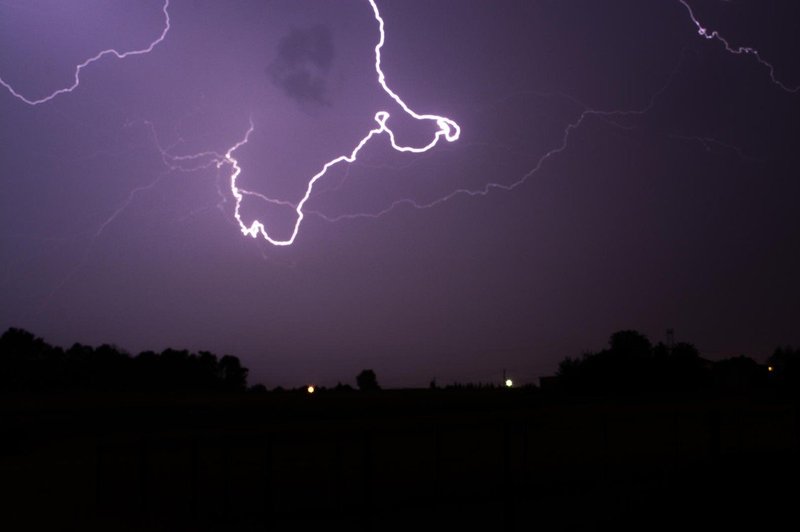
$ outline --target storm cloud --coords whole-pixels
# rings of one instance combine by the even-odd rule
[[[310,104],[331,105],[327,84],[327,77],[334,59],[334,47],[332,33],[329,27],[324,25],[318,25],[307,29],[293,29],[280,40],[276,56],[272,63],[266,68],[266,73],[272,84],[284,91],[286,95],[302,104]]]

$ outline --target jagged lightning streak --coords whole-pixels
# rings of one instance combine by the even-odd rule
[[[331,216],[315,210],[310,213],[328,222],[334,223],[340,221],[367,218],[376,219],[385,216],[399,207],[404,206],[419,210],[429,209],[445,203],[459,196],[478,197],[487,196],[494,190],[509,192],[523,185],[533,176],[541,171],[547,161],[567,150],[572,133],[583,125],[588,117],[599,117],[605,119],[616,127],[623,127],[609,119],[613,116],[622,116],[628,114],[645,114],[653,105],[648,105],[645,109],[629,111],[608,111],[585,108],[574,121],[568,123],[558,145],[549,150],[540,157],[532,168],[514,181],[510,183],[490,182],[479,188],[458,188],[442,196],[426,202],[421,202],[408,198],[403,198],[396,200],[380,211],[371,213],[349,213]]]
[[[435,119],[440,129],[430,144],[422,148],[399,147],[395,142],[393,133],[386,125],[387,114],[378,113],[375,117],[378,127],[374,129],[360,142],[349,156],[342,156],[326,164],[320,172],[311,179],[304,195],[299,203],[273,199],[257,193],[239,189],[236,185],[236,180],[242,170],[232,153],[246,143],[253,128],[252,124],[244,139],[227,152],[224,161],[232,166],[231,191],[236,200],[236,218],[243,233],[255,237],[261,234],[269,242],[276,245],[288,245],[294,242],[300,224],[305,214],[311,214],[329,222],[360,218],[378,218],[403,205],[418,209],[425,209],[437,206],[458,196],[486,196],[493,190],[511,191],[522,185],[542,168],[546,161],[564,152],[568,147],[571,134],[585,123],[586,119],[592,117],[604,120],[616,127],[626,127],[614,121],[615,117],[645,114],[651,109],[659,95],[666,89],[680,64],[674,70],[661,90],[657,91],[645,107],[631,110],[598,110],[582,105],[583,109],[575,120],[567,124],[560,142],[541,156],[530,170],[511,183],[491,182],[477,189],[460,188],[428,202],[420,202],[407,198],[398,199],[382,210],[374,213],[356,213],[330,216],[318,211],[303,211],[303,207],[310,197],[314,183],[324,175],[330,167],[341,162],[353,163],[361,149],[371,137],[385,132],[389,135],[394,149],[418,153],[426,151],[436,145],[442,135],[449,141],[457,140],[460,131],[453,121],[434,115],[419,115],[411,110],[387,85],[380,61],[381,48],[384,42],[384,24],[374,0],[369,0],[380,28],[380,40],[375,49],[376,57],[375,66],[379,82],[386,93],[415,119]],[[274,204],[294,207],[297,213],[297,218],[292,235],[288,240],[281,241],[271,238],[260,221],[246,226],[239,215],[239,210],[243,196],[253,196]],[[800,87],[790,87],[776,78],[774,66],[763,58],[755,48],[743,46],[735,47],[717,31],[706,28],[699,20],[687,0],[679,0],[688,13],[699,34],[709,40],[715,40],[723,44],[727,51],[736,55],[751,55],[768,70],[771,81],[783,90],[792,93],[800,92]],[[720,142],[713,139],[704,139],[709,141]]]
[[[375,67],[379,83],[385,92],[409,115],[418,120],[429,120],[437,122],[438,130],[431,141],[423,147],[401,146],[396,141],[394,133],[386,123],[390,115],[388,111],[378,111],[374,118],[377,125],[364,136],[349,155],[342,155],[324,164],[321,170],[309,180],[304,196],[296,204],[282,200],[276,200],[241,189],[237,185],[237,180],[243,170],[233,155],[236,150],[247,143],[254,128],[252,121],[245,136],[225,153],[224,160],[218,162],[218,167],[227,164],[233,169],[230,179],[230,188],[235,201],[234,216],[243,234],[256,238],[260,235],[269,243],[276,246],[288,246],[294,243],[305,215],[303,208],[311,196],[314,184],[325,175],[331,167],[343,162],[353,163],[361,150],[373,137],[383,133],[388,135],[392,147],[399,152],[421,153],[430,150],[443,138],[452,143],[460,137],[460,126],[449,118],[431,114],[419,114],[412,110],[387,84],[381,65],[381,50],[385,42],[384,20],[381,16],[375,0],[368,0],[379,28],[380,37],[375,47]],[[240,211],[242,201],[246,195],[256,196],[271,203],[294,206],[297,217],[290,236],[284,240],[273,238],[261,221],[255,220],[248,226],[242,219]]]
[[[38,99],[32,99],[25,96],[13,88],[13,87],[0,76],[0,84],[8,90],[11,95],[23,102],[29,105],[34,106],[48,102],[60,95],[74,91],[80,84],[80,76],[83,69],[95,62],[108,55],[112,55],[118,59],[124,59],[130,56],[141,55],[149,53],[159,44],[165,39],[170,29],[170,17],[168,9],[170,0],[165,0],[162,9],[164,17],[164,26],[160,35],[145,48],[123,52],[121,52],[113,48],[104,50],[87,59],[82,63],[76,66],[72,85],[57,90],[48,95]]]
[[[751,55],[763,66],[768,70],[771,81],[786,92],[793,93],[800,91],[800,85],[793,87],[788,86],[776,77],[774,66],[760,55],[756,48],[745,46],[734,46],[716,30],[710,30],[702,24],[696,16],[692,8],[689,4],[687,0],[678,0],[686,9],[692,22],[697,29],[698,34],[709,40],[715,40],[721,43],[728,52],[737,55]]]
[[[533,167],[511,183],[489,182],[478,188],[458,188],[444,195],[426,202],[421,202],[408,198],[404,198],[396,200],[380,211],[371,213],[349,213],[331,216],[318,211],[308,212],[330,223],[365,218],[376,219],[386,215],[402,206],[420,210],[433,208],[460,196],[479,197],[487,196],[494,190],[509,192],[515,190],[541,171],[547,161],[559,155],[568,149],[573,132],[581,128],[586,121],[591,118],[599,119],[617,128],[632,129],[632,127],[620,123],[617,119],[634,116],[642,116],[648,113],[667,89],[678,72],[683,62],[683,55],[667,77],[662,87],[652,94],[646,105],[636,109],[594,109],[573,97],[560,93],[544,93],[536,91],[523,91],[516,95],[531,94],[541,97],[558,97],[566,99],[583,108],[577,118],[566,124],[560,142],[538,158]]]
[[[673,134],[668,137],[691,142],[695,142],[701,145],[706,152],[713,152],[712,147],[717,146],[725,150],[735,153],[740,160],[749,163],[761,162],[761,159],[748,155],[741,147],[727,143],[716,138],[704,136],[697,136]]]

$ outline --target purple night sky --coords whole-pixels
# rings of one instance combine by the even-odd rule
[[[800,186],[797,144],[800,134],[800,35],[796,30],[800,7],[787,1],[724,0],[376,0],[386,27],[381,66],[388,85],[414,112],[448,118],[462,128],[459,140],[439,138],[436,120],[415,120],[378,84],[374,51],[381,34],[369,0],[169,0],[167,29],[163,0],[0,0],[0,329],[23,327],[57,345],[113,343],[131,352],[170,347],[237,355],[251,369],[250,383],[289,386],[350,382],[361,368],[373,368],[385,387],[498,381],[504,368],[521,384],[555,372],[559,360],[602,347],[613,330],[633,328],[661,341],[667,328],[712,359],[744,353],[762,361],[777,345],[800,344]],[[371,138],[353,163],[338,163],[314,184],[294,244],[279,246],[243,234],[235,215],[230,149],[250,136],[235,152],[243,224],[262,223],[277,240],[289,239],[308,180],[328,161],[350,153],[375,124],[381,109],[399,145],[421,147],[438,138],[436,145],[421,154],[395,152],[385,131]],[[166,30],[150,51],[118,58],[109,53],[81,68],[77,88],[35,103],[74,82],[76,66],[106,50],[145,50]]]

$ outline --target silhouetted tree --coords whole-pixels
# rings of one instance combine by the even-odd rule
[[[708,372],[696,348],[689,343],[680,343],[670,347],[660,343],[654,347],[646,337],[637,331],[623,330],[611,335],[608,348],[596,353],[586,353],[580,358],[567,357],[560,363],[557,375],[562,389],[572,393],[595,395],[608,395],[634,393],[672,391],[690,391],[699,389],[708,382]]]
[[[717,391],[732,393],[742,393],[765,387],[767,383],[767,368],[760,365],[751,358],[741,355],[714,362],[712,371],[713,383]]]
[[[203,387],[210,388],[214,387],[221,377],[219,363],[217,356],[207,351],[200,351],[197,358],[198,373],[202,381]]]
[[[800,394],[800,348],[794,348],[788,346],[777,348],[768,360],[768,364],[773,368],[772,376],[776,384],[779,391],[784,394],[796,396]]]
[[[629,360],[640,360],[649,357],[653,346],[647,337],[635,330],[622,330],[612,334],[609,341],[610,347],[609,352],[616,357]]]
[[[359,390],[364,391],[375,391],[380,389],[378,384],[376,375],[374,371],[370,369],[365,369],[358,374],[356,378],[356,382]]]
[[[226,389],[233,391],[240,391],[246,388],[248,369],[243,367],[237,357],[229,355],[225,355],[219,360],[219,365],[222,381]]]
[[[669,347],[662,343],[657,344],[653,349],[654,359],[654,374],[653,385],[656,389],[664,391],[681,391],[686,392],[699,390],[708,386],[710,379],[708,364],[700,356],[696,347],[688,343],[682,342]]]
[[[209,352],[191,353],[185,350],[166,349],[160,355],[147,350],[134,358],[118,347],[106,344],[96,348],[76,343],[65,352],[60,347],[53,347],[31,333],[22,329],[10,328],[0,338],[0,391],[37,392],[72,391],[147,391],[151,392],[198,391],[245,391],[248,371],[235,356],[226,356],[219,359]]]

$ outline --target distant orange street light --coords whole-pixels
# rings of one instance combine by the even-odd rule
[[[312,394],[315,392],[315,388],[313,385],[309,385],[307,388],[307,392],[310,394]]]

